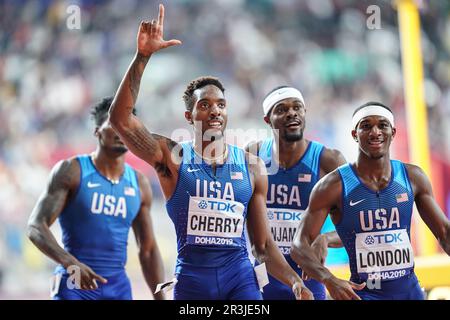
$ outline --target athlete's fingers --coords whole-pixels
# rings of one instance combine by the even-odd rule
[[[163,4],[159,4],[159,11],[158,20],[158,24],[161,28],[163,27],[164,17],[164,8]]]
[[[183,44],[182,43],[180,40],[172,39],[173,40],[165,41],[162,43],[162,47],[165,48],[172,46],[179,45]]]
[[[357,284],[353,282],[349,281],[349,283],[353,289],[358,290],[358,291],[363,289],[366,285],[366,283],[364,282],[360,284]]]
[[[142,32],[146,32],[145,22],[143,21],[140,22],[139,31]]]
[[[153,35],[156,33],[156,21],[157,20],[153,19],[150,24],[150,34]]]
[[[350,300],[361,300],[361,299],[350,287],[349,290],[346,292],[350,297],[349,301]]]
[[[108,282],[107,279],[103,278],[103,277],[95,273],[93,275],[94,280],[93,278],[93,281],[98,280],[102,283],[105,284]]]

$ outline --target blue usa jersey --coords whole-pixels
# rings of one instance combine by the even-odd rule
[[[320,156],[324,146],[314,141],[310,142],[302,158],[293,166],[287,169],[278,167],[278,162],[274,160],[272,156],[273,142],[273,137],[263,141],[259,150],[259,156],[265,163],[269,174],[268,179],[268,190],[267,199],[268,217],[272,234],[275,241],[283,254],[289,256],[290,252],[290,248],[301,217],[309,203],[309,197],[312,189],[319,179],[320,161]]]
[[[62,230],[64,248],[81,262],[86,264],[102,276],[108,276],[124,270],[127,258],[127,244],[130,227],[139,210],[141,202],[140,192],[136,173],[129,165],[125,164],[125,170],[118,184],[113,184],[97,171],[89,155],[81,155],[77,157],[79,163],[81,175],[78,189],[74,197],[68,204],[59,216],[59,220]],[[59,266],[56,271],[61,271],[63,266]]]
[[[247,207],[252,195],[252,187],[244,151],[236,146],[228,145],[228,156],[225,164],[216,167],[216,172],[195,153],[191,141],[181,143],[183,150],[183,160],[179,169],[177,185],[173,195],[166,203],[167,210],[176,230],[178,255],[176,269],[176,273],[180,273],[184,266],[217,267],[238,258],[247,257],[246,244],[244,233]]]
[[[370,189],[359,179],[352,165],[341,166],[338,170],[340,174],[343,188],[342,197],[342,219],[336,226],[337,231],[344,244],[350,259],[351,279],[359,283],[365,281],[379,281],[383,282],[398,279],[412,273],[414,268],[413,253],[410,241],[410,229],[414,198],[405,165],[398,160],[391,160],[391,179],[388,186],[377,192]]]

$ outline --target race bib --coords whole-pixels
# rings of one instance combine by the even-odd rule
[[[398,229],[396,230],[382,231],[376,232],[360,233],[356,235],[355,245],[357,265],[357,270],[362,279],[376,279],[387,280],[399,278],[407,274],[409,270],[413,268],[414,264],[414,259],[412,247],[406,229]]]
[[[280,208],[268,208],[267,214],[272,235],[277,245],[280,249],[282,253],[286,255],[290,253],[290,248],[296,232],[300,221],[305,210],[299,210]]]
[[[245,208],[243,204],[235,201],[203,197],[190,197],[187,228],[187,244],[204,245],[230,246],[238,245],[234,240],[240,239],[242,235],[244,223],[243,213]]]

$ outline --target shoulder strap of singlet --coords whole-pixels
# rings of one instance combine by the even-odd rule
[[[318,175],[319,175],[320,165],[320,157],[324,147],[323,145],[319,143],[314,141],[310,141],[310,144],[307,149],[305,154],[302,159],[302,162],[306,164],[310,168],[312,172]]]
[[[78,154],[77,159],[80,165],[81,177],[82,179],[88,176],[96,171],[96,170],[91,161],[90,156],[90,155],[85,154],[83,155],[79,155]]]
[[[338,171],[341,177],[343,189],[343,193],[345,197],[361,183],[354,173],[350,166],[350,164],[344,164],[338,168]]]
[[[407,171],[405,164],[398,160],[391,160],[391,168],[393,171],[393,178],[395,182],[399,183],[405,187],[408,191],[412,192],[412,189]]]
[[[139,190],[139,185],[138,180],[137,173],[134,168],[133,168],[129,165],[126,163],[125,162],[125,167],[124,178],[129,181],[130,181],[131,185],[138,190]]]

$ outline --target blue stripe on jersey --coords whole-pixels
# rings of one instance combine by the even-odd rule
[[[59,219],[62,230],[64,248],[82,262],[88,265],[96,272],[104,276],[110,275],[124,269],[127,258],[127,243],[129,230],[139,210],[141,202],[140,191],[136,173],[129,165],[125,163],[125,170],[118,184],[113,184],[97,171],[89,155],[81,155],[77,157],[80,166],[80,182],[77,193],[60,214]],[[63,271],[62,267],[58,265],[57,272]]]
[[[179,273],[184,265],[207,267],[217,267],[246,254],[246,241],[244,233],[247,207],[253,193],[244,150],[228,144],[228,157],[226,163],[217,167],[215,176],[211,166],[205,163],[194,151],[192,141],[180,143],[183,149],[183,160],[179,169],[177,185],[173,194],[166,204],[167,211],[176,228],[178,255],[176,273]]]
[[[392,175],[388,186],[378,192],[369,189],[358,177],[353,167],[349,164],[342,166],[338,169],[341,177],[343,189],[342,196],[342,219],[336,226],[337,231],[344,244],[350,259],[351,279],[358,282],[367,281],[387,281],[397,279],[410,274],[413,270],[413,254],[410,242],[410,228],[414,197],[406,169],[402,162],[395,160],[391,160]]]

